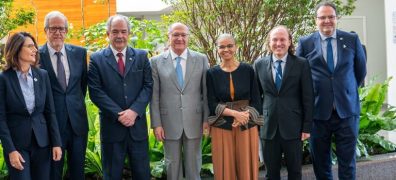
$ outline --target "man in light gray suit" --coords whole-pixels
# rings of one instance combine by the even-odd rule
[[[170,46],[169,50],[151,59],[152,73],[154,83],[152,100],[150,105],[151,125],[155,133],[156,139],[164,142],[164,147],[167,175],[167,180],[176,180],[183,179],[183,163],[185,168],[185,179],[194,180],[200,179],[200,171],[202,162],[201,149],[201,142],[202,132],[208,133],[208,127],[207,120],[208,112],[206,90],[206,72],[208,68],[208,61],[205,55],[192,51],[187,48],[188,44],[189,30],[187,26],[181,23],[175,23],[170,26],[168,34]]]

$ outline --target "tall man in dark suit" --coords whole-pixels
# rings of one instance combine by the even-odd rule
[[[64,43],[65,38],[68,31],[68,26],[67,19],[60,11],[52,11],[47,14],[44,21],[44,28],[48,42],[39,49],[41,68],[47,70],[49,75],[52,86],[52,90],[58,124],[62,140],[62,150],[67,153],[67,160],[69,175],[70,179],[84,179],[84,168],[85,154],[87,142],[88,125],[86,109],[84,101],[87,89],[87,52],[84,48]],[[62,179],[63,174],[64,156],[64,152],[61,161],[53,161],[51,168],[51,179]]]
[[[332,136],[335,136],[336,152],[339,167],[338,175],[339,179],[355,179],[356,163],[355,152],[358,133],[360,108],[358,92],[358,87],[363,81],[366,74],[366,62],[363,48],[357,35],[346,32],[340,30],[336,30],[337,16],[337,11],[334,4],[327,2],[322,2],[316,6],[316,24],[319,31],[300,39],[298,44],[297,55],[307,58],[310,64],[311,68],[314,87],[315,101],[315,108],[312,133],[310,141],[311,155],[312,155],[315,174],[318,179],[332,179],[331,162],[331,142]]]
[[[150,180],[150,175],[148,149],[148,136],[146,118],[146,108],[151,99],[153,83],[150,65],[145,51],[140,50],[128,47],[128,38],[131,26],[127,17],[120,15],[110,16],[107,22],[107,34],[111,44],[108,48],[102,50],[91,55],[88,76],[88,85],[91,100],[97,105],[100,110],[101,142],[102,152],[102,161],[104,176],[104,180],[118,180],[122,178],[122,173],[125,158],[128,154],[130,167],[132,172],[132,179],[145,180]]]
[[[286,161],[288,173],[288,179],[301,179],[302,151],[302,141],[310,137],[311,125],[313,110],[313,91],[310,67],[306,59],[294,56],[294,48],[291,34],[285,26],[278,26],[270,31],[267,44],[267,48],[271,51],[271,55],[257,60],[254,64],[255,69],[263,102],[263,108],[264,124],[260,130],[260,136],[263,146],[264,162],[266,166],[268,179],[280,179],[281,162],[283,153]]]

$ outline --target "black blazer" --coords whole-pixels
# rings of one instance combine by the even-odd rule
[[[278,129],[283,139],[294,139],[301,138],[301,132],[310,133],[313,113],[313,90],[311,72],[308,60],[289,54],[285,66],[283,75],[281,88],[279,92],[276,88],[273,78],[272,69],[272,55],[256,60],[254,66],[258,82],[263,104],[264,125],[260,128],[260,137],[264,139],[273,139]]]
[[[0,138],[5,154],[9,154],[11,152],[22,148],[26,148],[30,146],[33,133],[31,132],[33,131],[38,144],[41,147],[45,147],[49,145],[56,147],[61,146],[61,140],[55,115],[55,112],[50,83],[47,72],[43,70],[32,67],[32,73],[33,77],[35,100],[35,108],[31,115],[27,109],[19,82],[16,71],[11,68],[5,71],[0,74]]]
[[[125,61],[125,72],[123,77],[119,72],[116,59],[110,47],[94,53],[90,57],[90,62],[88,74],[88,84],[91,101],[100,109],[101,135],[101,141],[105,143],[112,143],[124,140],[126,135],[130,135],[133,140],[143,140],[148,138],[146,115],[146,108],[151,99],[153,85],[153,81],[151,71],[150,64],[145,51],[127,47]],[[118,120],[118,113],[129,108],[138,114],[135,123],[132,127],[124,127]]]
[[[58,122],[60,133],[64,132],[68,118],[70,119],[70,123],[74,133],[77,135],[86,135],[88,132],[88,122],[85,101],[85,97],[87,90],[87,52],[84,48],[67,44],[65,44],[65,48],[70,71],[70,77],[66,91],[63,90],[57,79],[57,77],[53,68],[48,49],[47,44],[46,44],[39,48],[40,56],[40,68],[47,70],[51,82],[56,114]]]

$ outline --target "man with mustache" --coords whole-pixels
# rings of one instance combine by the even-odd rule
[[[114,15],[109,18],[107,22],[107,34],[110,41],[109,47],[91,55],[88,76],[88,84],[91,101],[100,109],[101,143],[103,172],[105,180],[118,180],[122,179],[123,167],[127,154],[132,175],[132,179],[145,180],[150,180],[150,172],[148,150],[148,138],[146,118],[146,108],[151,99],[153,82],[151,74],[150,64],[145,51],[128,47],[128,38],[130,34],[131,25],[127,17],[120,15]]]

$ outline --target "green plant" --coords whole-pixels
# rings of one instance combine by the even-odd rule
[[[166,37],[164,33],[166,25],[160,22],[152,20],[137,20],[133,17],[130,17],[129,20],[132,26],[131,29],[131,35],[129,40],[129,44],[131,47],[143,49],[147,50],[150,54],[148,55],[153,56],[159,53],[155,51],[158,45],[162,45],[165,41]],[[107,47],[109,45],[106,32],[106,22],[101,22],[82,30],[77,32],[77,37],[82,37],[83,39],[82,41],[85,45],[89,52],[94,52]]]
[[[385,153],[395,151],[396,145],[377,134],[378,131],[383,130],[388,130],[388,131],[396,129],[396,108],[392,106],[386,107],[382,113],[383,106],[388,89],[389,83],[392,77],[390,77],[382,83],[377,83],[375,84],[371,83],[367,86],[359,89],[360,98],[361,102],[361,109],[359,129],[359,133],[357,153],[358,157],[367,157],[372,154]]]
[[[6,166],[6,164],[3,154],[4,154],[3,152],[3,148],[4,147],[0,146],[0,179],[5,179],[8,175],[8,170]]]
[[[102,174],[101,153],[100,137],[99,118],[99,111],[98,109],[87,96],[85,101],[87,110],[89,127],[88,140],[86,152],[85,167],[85,173],[95,177],[102,177],[103,173]]]

